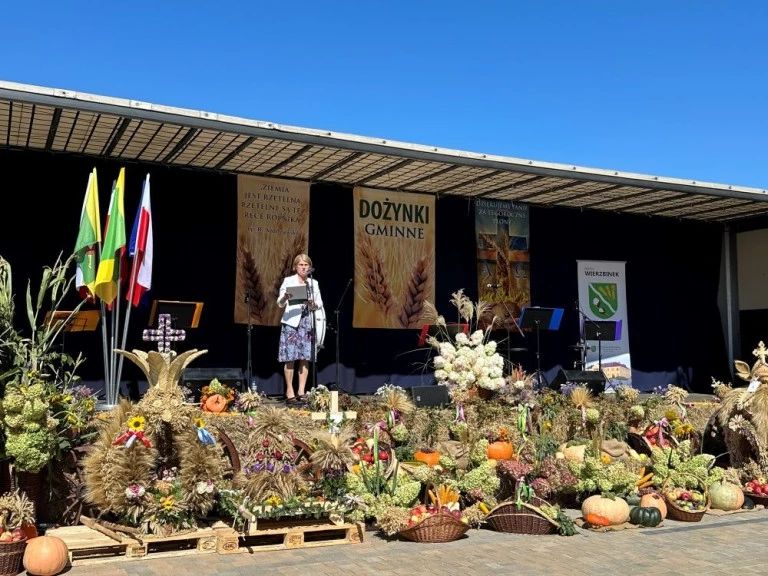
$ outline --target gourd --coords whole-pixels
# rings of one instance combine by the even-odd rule
[[[711,508],[728,511],[737,510],[741,508],[744,503],[744,493],[740,487],[731,483],[718,481],[709,486],[709,492]]]
[[[581,509],[582,515],[587,523],[597,526],[604,526],[617,525],[626,522],[629,515],[629,507],[626,501],[620,498],[616,498],[612,499],[601,495],[594,495],[587,498],[583,503]]]
[[[653,493],[646,494],[641,497],[639,504],[640,507],[654,507],[659,509],[663,521],[667,516],[667,507],[664,498],[656,492],[651,492]]]
[[[489,444],[487,448],[487,458],[493,460],[510,460],[514,455],[514,450],[513,445],[509,442],[497,441]]]
[[[220,394],[214,394],[207,398],[204,406],[204,410],[214,413],[221,413],[226,409],[227,405],[227,400]]]
[[[414,456],[415,460],[423,462],[429,466],[434,466],[439,463],[440,453],[436,451],[432,451],[428,452],[420,450],[416,452],[415,451]]]
[[[25,550],[23,558],[23,565],[29,574],[37,576],[54,576],[63,571],[67,564],[68,560],[68,548],[65,542],[58,537],[50,536],[39,536],[28,541]]]
[[[564,459],[568,461],[579,462],[584,462],[585,453],[587,446],[583,444],[581,445],[567,446],[567,444],[564,444],[559,447],[559,452],[562,452]]]
[[[629,520],[631,524],[647,527],[653,527],[657,526],[661,523],[662,519],[661,513],[659,509],[655,507],[648,507],[636,506],[631,509],[629,515]]]

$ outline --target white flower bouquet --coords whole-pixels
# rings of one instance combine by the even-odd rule
[[[490,305],[481,301],[474,305],[461,289],[452,295],[451,303],[457,308],[460,317],[472,332],[469,336],[460,330],[452,339],[443,316],[439,316],[431,304],[425,303],[426,314],[429,322],[442,328],[440,335],[428,338],[428,343],[439,352],[432,360],[435,371],[435,377],[439,384],[462,389],[469,389],[475,387],[496,391],[505,385],[504,372],[504,359],[497,351],[497,343],[489,339],[490,331],[497,320],[495,317],[485,330],[477,329],[478,320],[488,312]]]

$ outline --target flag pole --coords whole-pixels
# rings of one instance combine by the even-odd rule
[[[105,381],[105,395],[106,403],[109,404],[110,377],[111,375],[109,368],[109,359],[107,329],[107,323],[106,308],[103,300],[99,298],[101,312],[102,341],[103,345],[103,358]],[[101,243],[98,243],[98,252],[99,262],[101,262],[102,254],[102,248]],[[98,298],[95,294],[94,293],[94,298]]]
[[[113,380],[111,389],[112,397],[111,404],[116,405],[119,394],[120,386],[120,382],[116,373],[117,355],[115,352],[117,341],[117,333],[119,329],[120,298],[121,278],[122,267],[121,262],[122,258],[117,258],[117,288],[113,314],[113,327],[112,336],[111,359],[111,369]]]
[[[133,260],[131,268],[131,273],[129,281],[129,288],[127,309],[125,315],[121,348],[125,349],[127,342],[127,337],[130,318],[133,305],[133,298],[135,286],[138,261],[137,255],[138,255],[137,244],[134,248]],[[119,383],[121,377],[124,357],[121,355],[118,361],[117,378]],[[146,179],[142,191],[142,196],[140,200],[139,212],[142,210],[144,198],[146,191]],[[135,243],[138,244],[138,236]]]

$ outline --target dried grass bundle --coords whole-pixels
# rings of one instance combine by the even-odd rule
[[[184,502],[199,514],[206,514],[214,507],[216,499],[213,491],[207,491],[201,483],[209,482],[213,483],[223,477],[224,469],[224,457],[222,448],[219,443],[214,445],[204,444],[200,441],[195,430],[193,422],[189,422],[188,431],[176,437],[179,447],[179,454],[180,480],[184,494]]]

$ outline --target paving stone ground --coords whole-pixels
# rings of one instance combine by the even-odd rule
[[[577,536],[522,536],[497,533],[490,530],[472,530],[461,540],[443,544],[420,544],[402,540],[390,541],[368,532],[362,544],[228,555],[208,554],[126,561],[107,564],[73,567],[67,576],[171,576],[179,574],[230,576],[267,573],[279,576],[384,575],[500,574],[566,576],[581,575],[645,575],[652,573],[666,576],[743,575],[768,573],[768,509],[719,517],[707,515],[698,524],[665,520],[660,527],[598,533],[579,529]]]

